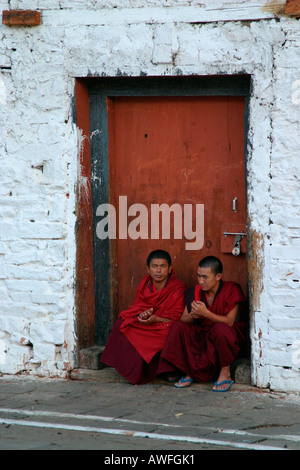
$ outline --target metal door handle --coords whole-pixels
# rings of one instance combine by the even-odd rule
[[[233,211],[236,212],[237,212],[237,199],[239,198],[235,197],[233,200]]]

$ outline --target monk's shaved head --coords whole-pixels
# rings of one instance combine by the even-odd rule
[[[221,274],[223,271],[223,266],[220,260],[217,258],[213,256],[207,256],[200,261],[198,266],[202,268],[210,268],[212,272],[214,275]]]

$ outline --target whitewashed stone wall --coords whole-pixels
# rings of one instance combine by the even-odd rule
[[[0,9],[40,9],[43,23],[36,27],[14,27],[0,26],[0,208],[0,372],[11,374],[22,372],[65,377],[74,366],[74,351],[76,344],[74,324],[75,222],[75,191],[77,175],[77,130],[71,116],[75,77],[127,74],[131,76],[193,74],[205,75],[245,73],[252,75],[250,111],[248,178],[248,208],[251,232],[256,236],[257,263],[260,267],[251,316],[252,380],[258,386],[287,391],[300,391],[300,171],[299,159],[300,137],[300,24],[298,20],[284,17],[274,18],[261,10],[262,2],[235,1],[139,0],[0,0]]]

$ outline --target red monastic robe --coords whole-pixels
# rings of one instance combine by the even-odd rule
[[[177,279],[173,270],[164,288],[158,291],[156,291],[149,275],[143,278],[137,290],[134,302],[128,309],[121,312],[113,328],[104,351],[101,358],[101,362],[114,368],[132,383],[144,383],[153,380],[156,374],[156,369],[153,363],[157,364],[158,354],[162,349],[174,321],[180,319],[184,309],[185,305],[184,293],[185,287],[184,283]],[[159,317],[170,319],[166,322],[145,325],[141,324],[137,319],[138,314],[153,307],[153,314]]]
[[[171,325],[182,316],[185,304],[183,292],[185,288],[184,284],[176,278],[173,270],[165,287],[157,292],[154,287],[150,276],[145,277],[139,285],[134,302],[130,308],[121,312],[119,316],[123,321],[120,330],[127,338],[144,360],[149,363],[155,354],[160,351],[163,347]],[[138,314],[153,307],[153,313],[158,317],[168,318],[170,322],[155,323],[147,325],[140,324],[137,318]]]
[[[220,323],[215,323],[205,318],[194,320],[194,324],[188,324],[181,321],[176,322],[172,328],[160,357],[160,362],[158,368],[158,373],[170,372],[176,370],[186,375],[190,375],[195,381],[204,382],[211,380],[217,372],[220,366],[230,365],[238,355],[245,341],[245,325],[243,321],[236,322],[233,327]],[[191,308],[191,304],[193,300],[204,302],[210,311],[218,315],[226,315],[234,308],[236,304],[240,304],[242,311],[245,300],[244,296],[238,284],[231,282],[221,282],[213,302],[211,306],[208,305],[205,292],[201,290],[200,285],[190,289],[185,292],[187,309],[190,313]]]

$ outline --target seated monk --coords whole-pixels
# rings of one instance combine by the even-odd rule
[[[197,273],[199,285],[185,291],[186,305],[180,321],[174,323],[161,355],[158,373],[172,373],[176,371],[184,375],[175,385],[178,389],[190,386],[193,381],[202,382],[210,381],[218,374],[218,378],[213,387],[213,391],[223,392],[228,390],[233,383],[230,373],[230,365],[237,357],[245,342],[245,324],[239,321],[239,316],[245,304],[245,299],[239,285],[233,282],[222,282],[223,265],[218,258],[210,256],[200,261]]]
[[[137,289],[136,296],[133,304],[128,309],[121,312],[113,327],[101,358],[101,362],[114,368],[132,384],[150,383],[156,376],[160,353],[164,345],[172,324],[181,317],[185,305],[184,294],[185,287],[184,283],[177,279],[172,268],[170,255],[166,251],[157,250],[150,253],[147,259],[148,275],[142,279]]]

